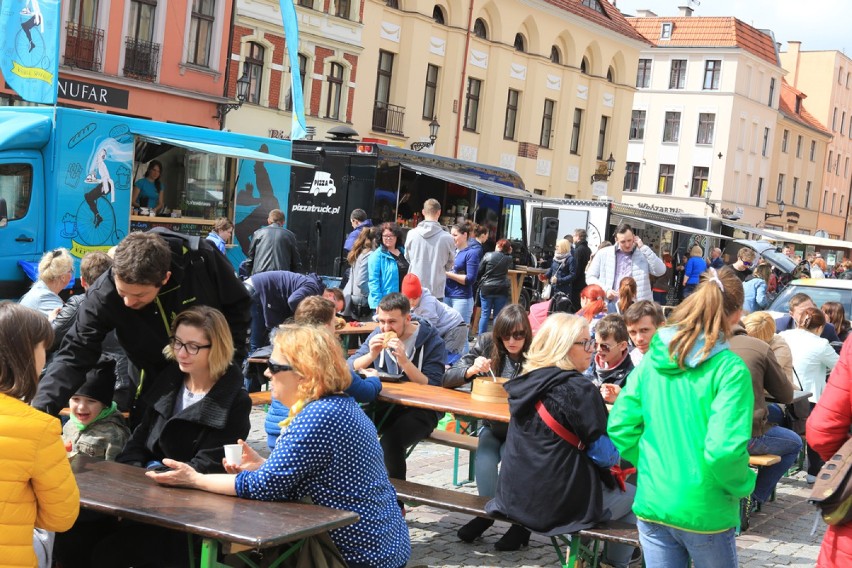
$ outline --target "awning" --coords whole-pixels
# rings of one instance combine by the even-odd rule
[[[755,234],[774,241],[787,241],[801,244],[803,242],[798,237],[804,236],[791,233],[787,233],[791,238],[784,238],[779,236],[777,231],[738,224],[723,219],[723,224],[734,229],[739,230],[747,234]]]
[[[191,141],[173,139],[145,134],[134,133],[138,138],[157,144],[165,143],[174,146],[197,151],[240,159],[263,162],[276,163],[284,165],[314,168],[312,165],[266,153],[243,148]]]
[[[723,239],[730,238],[719,234],[679,224],[672,223],[625,215],[619,215],[623,218],[650,224],[671,230],[683,233],[698,235],[714,238]]]
[[[835,239],[825,238],[770,229],[765,230],[772,234],[777,235],[776,239],[788,242],[795,242],[803,244],[810,245],[832,249],[852,249],[852,242]]]
[[[439,179],[475,190],[506,198],[529,200],[536,196],[520,189],[493,181],[484,179],[474,175],[414,164],[406,162],[399,162],[403,167],[419,174],[425,175]]]

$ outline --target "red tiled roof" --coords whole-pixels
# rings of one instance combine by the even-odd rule
[[[803,99],[807,96],[790,85],[782,78],[782,89],[780,99],[779,110],[790,119],[830,135],[831,133],[828,128],[823,125],[812,115],[807,111],[803,103],[800,106],[800,110],[798,114],[794,111],[797,95]]]
[[[778,64],[774,40],[771,36],[733,17],[636,17],[627,19],[628,23],[648,41],[658,47],[737,47],[749,52],[773,64]],[[673,24],[672,37],[667,40],[660,39],[661,24],[669,21]]]
[[[599,0],[600,5],[606,14],[602,14],[595,10],[586,6],[582,5],[581,0],[545,0],[545,2],[553,6],[581,17],[591,22],[613,31],[634,40],[646,42],[646,38],[642,37],[628,22],[628,19],[619,10],[606,0]]]

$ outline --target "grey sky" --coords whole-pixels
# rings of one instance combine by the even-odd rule
[[[848,0],[810,0],[806,2],[799,0],[700,0],[700,5],[693,1],[694,16],[733,16],[759,29],[771,29],[784,51],[788,41],[802,41],[802,50],[838,50],[852,53],[852,39],[847,28],[852,12],[852,3]],[[687,4],[687,0],[611,0],[624,14],[635,15],[637,9],[650,9],[660,16],[675,16],[679,14],[678,7]]]

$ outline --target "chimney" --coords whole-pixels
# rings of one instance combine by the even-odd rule
[[[800,55],[801,41],[788,41],[788,52],[790,57],[792,57],[792,69],[788,69],[788,71],[792,71],[792,85],[798,89],[798,83],[800,63]]]
[[[647,17],[651,18],[658,17],[656,13],[649,9],[637,9],[636,12],[636,17]]]
[[[679,6],[678,8],[680,12],[679,16],[684,17],[690,17],[692,16],[694,11],[692,7],[688,6]]]

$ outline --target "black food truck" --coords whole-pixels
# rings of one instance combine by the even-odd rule
[[[428,198],[436,198],[442,205],[441,224],[447,227],[462,221],[471,221],[489,228],[491,243],[504,238],[513,242],[517,264],[525,264],[526,202],[531,197],[518,174],[510,170],[364,141],[317,141],[302,140],[293,142],[293,159],[315,166],[315,170],[293,167],[286,225],[296,236],[304,270],[326,276],[341,277],[347,268],[343,248],[346,237],[352,229],[349,219],[353,209],[364,209],[374,226],[386,222],[397,222],[405,231],[416,226],[421,219],[423,204]]]

